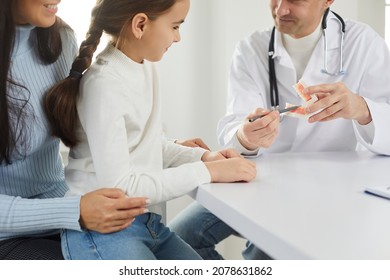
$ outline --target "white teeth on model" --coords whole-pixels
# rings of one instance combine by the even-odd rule
[[[50,9],[56,9],[57,7],[57,5],[43,5],[46,7]]]

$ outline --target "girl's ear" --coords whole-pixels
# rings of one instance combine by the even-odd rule
[[[145,31],[146,27],[146,23],[148,22],[148,18],[146,14],[142,13],[139,13],[134,16],[132,20],[132,31],[135,38],[140,39],[141,39]]]

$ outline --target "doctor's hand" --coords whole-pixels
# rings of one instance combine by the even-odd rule
[[[262,108],[258,108],[247,116],[244,122],[241,126],[237,132],[238,139],[242,146],[249,150],[255,150],[261,147],[266,148],[270,147],[274,142],[278,134],[279,127],[280,123],[280,116],[278,111],[270,111]],[[266,114],[264,116],[252,122],[249,122],[249,119]]]
[[[100,232],[101,233],[109,233],[122,230],[129,226],[133,222],[135,217],[148,211],[146,208],[148,201],[146,198],[133,198],[126,196],[122,190],[117,188],[105,188],[90,192],[82,196],[80,202],[80,217],[79,222],[81,227]]]
[[[369,110],[364,98],[352,92],[342,83],[337,83],[333,84],[324,84],[316,86],[312,86],[305,89],[303,93],[311,94],[315,94],[319,100],[306,107],[306,113],[310,114],[322,110],[309,118],[309,122],[312,123],[320,121],[327,121],[339,118],[350,119],[358,121],[360,125],[365,125],[371,122],[372,118]]]

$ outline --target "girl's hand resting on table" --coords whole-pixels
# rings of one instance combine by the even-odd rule
[[[248,182],[252,180],[256,177],[257,172],[255,163],[240,156],[240,157],[227,158],[220,160],[205,162],[205,164],[209,171],[211,176],[211,182],[221,182],[225,183],[228,182],[233,182],[244,181]]]
[[[205,164],[209,171],[211,178],[211,182],[233,182],[244,181],[248,182],[252,180],[256,177],[257,172],[255,163],[246,159],[242,156],[234,149],[225,149],[225,150],[210,152],[212,151],[207,151],[203,154],[201,159]],[[188,141],[175,142],[177,143],[188,146]]]
[[[202,157],[201,160],[204,162],[208,162],[225,159],[232,158],[243,158],[238,152],[233,149],[226,149],[224,150],[212,152],[205,152]]]
[[[257,173],[256,168],[256,164],[251,161],[246,159],[233,149],[226,149],[221,151],[213,152],[205,152],[201,159],[205,164],[209,171],[211,176],[211,182],[227,182],[250,181],[255,178]]]

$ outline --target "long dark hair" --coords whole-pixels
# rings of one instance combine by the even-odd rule
[[[0,6],[0,40],[1,44],[0,51],[0,141],[0,164],[4,162],[7,164],[11,164],[11,156],[13,152],[18,151],[18,147],[23,146],[25,140],[23,135],[26,135],[27,126],[26,121],[27,115],[26,111],[26,106],[29,100],[20,96],[13,96],[9,90],[11,86],[28,90],[22,85],[12,80],[12,74],[10,70],[11,57],[14,46],[16,33],[16,24],[13,17],[16,6],[16,0],[3,0]],[[36,32],[39,56],[43,63],[48,64],[55,62],[58,58],[62,51],[62,45],[59,30],[62,22],[59,18],[54,25],[49,28],[37,28]]]
[[[59,83],[50,90],[46,96],[44,104],[46,114],[51,125],[53,135],[59,137],[66,146],[71,147],[75,146],[78,142],[76,131],[78,123],[78,118],[76,105],[79,94],[79,86],[81,77],[83,72],[91,66],[93,55],[100,41],[103,31],[111,36],[115,39],[119,38],[121,33],[134,16],[139,13],[144,13],[148,16],[150,20],[154,20],[160,15],[168,11],[178,0],[98,0],[92,11],[90,26],[85,39],[81,44],[78,55],[72,65],[69,77]]]

